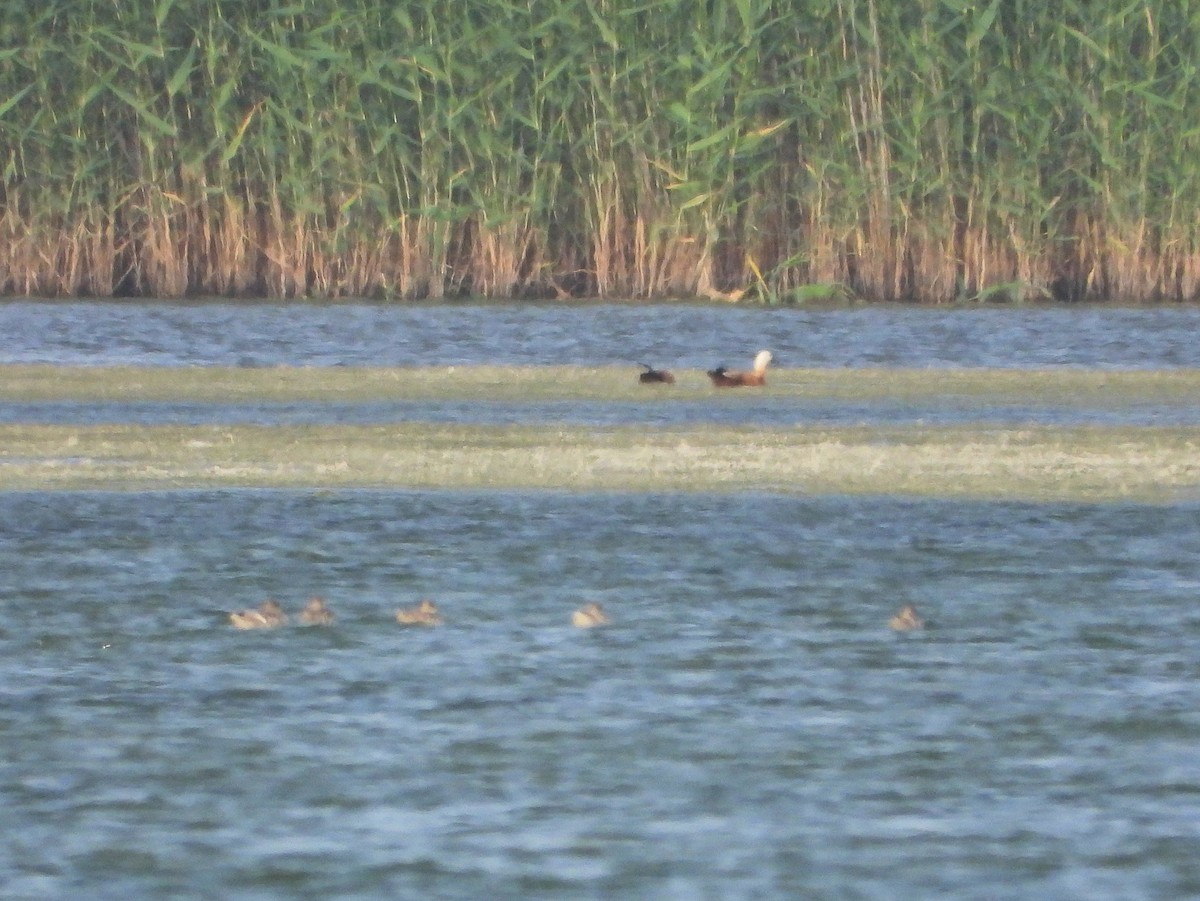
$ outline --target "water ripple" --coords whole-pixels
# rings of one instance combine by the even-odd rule
[[[234,366],[373,366],[574,364],[588,366],[646,363],[693,369],[747,363],[760,347],[773,349],[778,365],[786,367],[969,367],[1159,369],[1200,367],[1200,308],[1188,306],[1128,307],[999,307],[934,308],[893,305],[826,309],[711,306],[687,304],[343,304],[48,302],[0,302],[0,363],[41,363],[67,365]]]
[[[1199,838],[1200,620],[1194,610],[1200,555],[1197,507],[1040,505],[757,496],[234,491],[149,494],[0,494],[0,583],[7,605],[0,641],[0,802],[15,829],[0,860],[7,897],[587,898],[600,897],[1110,898],[1191,896],[1196,888],[1192,849]],[[337,625],[242,634],[227,627],[222,613],[276,594],[293,610],[313,591],[329,595]],[[403,630],[391,619],[395,607],[433,595],[449,620],[443,629]],[[568,613],[584,599],[602,601],[617,621],[608,630],[576,631]],[[905,600],[917,603],[931,624],[923,633],[891,634],[886,619]]]

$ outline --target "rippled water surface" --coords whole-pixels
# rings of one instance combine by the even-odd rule
[[[1200,509],[979,504],[724,496],[223,492],[216,493],[0,495],[0,574],[6,614],[0,629],[0,808],[7,828],[0,863],[6,898],[486,898],[1181,898],[1200,894],[1200,607]],[[327,595],[339,618],[334,627],[236,633],[223,614],[276,594],[294,611],[313,592]],[[403,630],[392,611],[427,595],[438,599],[448,622],[442,629]],[[568,614],[583,601],[601,601],[616,621],[606,630],[573,630]],[[915,602],[930,622],[923,633],[892,634],[886,621],[901,602]]]
[[[829,399],[753,398],[742,395],[730,404],[709,396],[695,402],[651,398],[645,403],[565,402],[439,402],[413,401],[350,403],[219,404],[158,402],[84,402],[0,403],[0,423],[192,425],[197,424],[331,424],[358,425],[397,422],[464,423],[475,425],[561,424],[607,426],[635,423],[651,426],[747,425],[770,427],[921,423],[936,425],[984,422],[993,425],[1045,424],[1050,425],[1094,424],[1165,426],[1200,425],[1200,397],[1093,409],[1082,405],[1050,404],[1001,404],[935,397],[930,402],[896,401],[850,402]]]
[[[0,493],[0,896],[6,899],[543,898],[732,899],[1181,899],[1200,895],[1200,506],[1018,504],[694,494],[217,491],[148,493]],[[1199,313],[1191,308],[769,310],[683,306],[346,306],[47,304],[0,304],[0,363],[214,365],[628,364],[639,360],[686,368],[738,362],[767,345],[785,366],[969,366],[1163,368],[1200,366]],[[628,421],[658,422],[663,408],[596,404],[386,405],[7,404],[0,398],[0,419],[11,422]],[[752,396],[733,403],[671,403],[669,421],[898,421],[1199,422],[1200,406],[1102,410],[1032,404],[998,409],[778,404]],[[334,627],[236,633],[226,614],[277,595],[293,613],[315,592],[325,595],[339,617]],[[392,614],[428,595],[442,605],[446,626],[405,631]],[[615,623],[604,630],[574,630],[569,613],[588,600],[605,604]],[[886,621],[904,602],[916,603],[930,624],[920,633],[893,634]]]
[[[1200,307],[1111,308],[1107,307],[939,308],[887,306],[828,309],[616,304],[343,305],[72,303],[11,302],[0,304],[0,363],[183,365],[311,365],[562,364],[597,365],[644,362],[686,368],[747,365],[758,348],[772,348],[779,365],[789,367],[945,366],[1163,368],[1200,366]]]
[[[74,365],[233,366],[384,366],[569,364],[630,367],[630,379],[640,361],[678,368],[747,365],[757,348],[771,347],[780,366],[791,368],[948,367],[1151,369],[1200,367],[1200,307],[967,308],[942,309],[896,306],[826,309],[630,304],[346,305],[48,303],[9,303],[0,306],[0,362]],[[0,396],[0,422],[194,424],[217,422],[347,424],[412,421],[494,424],[535,423],[685,425],[708,422],[770,426],[927,423],[1189,425],[1200,423],[1200,397],[1101,408],[1040,398],[982,405],[979,399],[935,396],[924,401],[760,397],[714,398],[710,391],[689,400],[680,389],[666,405],[650,393],[645,403],[394,402],[269,404],[7,402]]]

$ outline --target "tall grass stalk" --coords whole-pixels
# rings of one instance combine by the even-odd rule
[[[225,296],[438,298],[449,295],[757,298],[775,302],[837,291],[880,300],[1055,299],[1197,300],[1200,290],[1200,17],[1187,3],[1066,0],[1052,7],[1026,0],[746,0],[632,5],[611,0],[418,0],[258,0],[253,2],[51,0],[0,9],[0,293],[11,295]]]

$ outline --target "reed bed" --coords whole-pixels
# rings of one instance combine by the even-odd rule
[[[1066,0],[1059,4],[952,0],[739,0],[726,4],[624,4],[608,0],[420,0],[402,5],[350,0],[266,0],[255,2],[49,0],[0,10],[0,295],[213,296],[437,298],[449,295],[745,298],[781,302],[850,295],[877,300],[1196,300],[1200,286],[1200,17],[1187,3]]]

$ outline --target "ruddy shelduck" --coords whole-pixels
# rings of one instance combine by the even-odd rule
[[[911,631],[923,628],[924,623],[913,604],[906,604],[890,619],[889,624],[890,628],[896,631]]]
[[[396,614],[396,621],[403,625],[415,625],[432,626],[441,625],[443,621],[435,603],[425,598],[416,607],[398,610]]]
[[[235,628],[244,630],[253,629],[274,628],[284,625],[288,622],[288,618],[277,601],[273,599],[267,599],[259,608],[229,614],[231,623]]]
[[[299,616],[299,621],[306,625],[331,625],[334,621],[334,616],[323,597],[315,596],[310,598],[305,607]]]
[[[766,384],[766,370],[773,358],[771,352],[763,349],[755,358],[753,370],[748,372],[736,371],[731,372],[723,365],[706,372],[715,387],[761,386]]]
[[[590,603],[572,613],[572,624],[579,628],[588,628],[610,624],[610,620],[603,609],[602,605],[598,603]]]
[[[641,366],[646,370],[639,375],[639,382],[643,384],[652,384],[656,383],[675,384],[675,377],[669,370],[659,370],[652,367],[647,364],[642,363]]]

